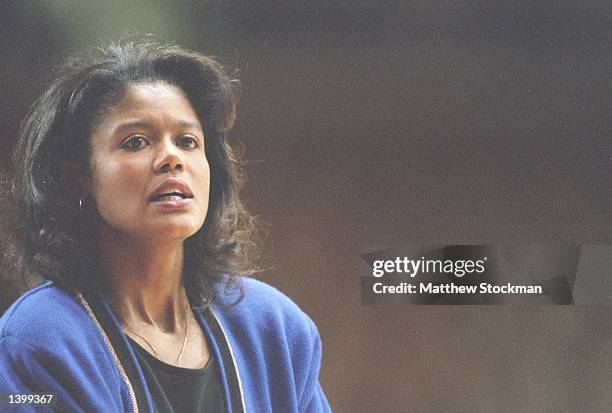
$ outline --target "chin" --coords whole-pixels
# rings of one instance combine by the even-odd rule
[[[123,221],[114,223],[105,222],[102,229],[106,228],[130,238],[139,239],[149,239],[157,242],[175,240],[179,241],[187,239],[197,233],[204,223],[204,220],[198,217],[188,216],[176,216],[172,217],[166,216],[162,219],[155,219],[153,220],[143,219],[139,222],[128,222]],[[132,225],[136,223],[136,226]]]
[[[158,238],[170,240],[171,239],[184,240],[194,235],[202,226],[192,225],[169,224],[167,225],[162,225],[151,228],[148,232],[148,237]]]

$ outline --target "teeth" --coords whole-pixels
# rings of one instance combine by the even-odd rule
[[[172,189],[165,193],[168,194],[174,194],[179,195],[185,197],[186,197],[185,195],[180,189],[176,188],[172,188]]]
[[[183,194],[174,192],[170,192],[159,195],[154,200],[154,201],[167,200],[180,200],[186,198]]]
[[[166,192],[157,196],[153,199],[153,201],[166,200],[177,200],[189,198],[193,197],[188,195],[184,194],[181,189],[174,187],[176,188],[171,188]]]
[[[158,197],[159,200],[170,200],[172,201],[179,200],[183,199],[183,197],[179,195],[173,194],[164,194]]]

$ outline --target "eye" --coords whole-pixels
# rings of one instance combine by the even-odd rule
[[[137,149],[150,145],[149,141],[143,136],[141,135],[134,135],[125,140],[121,146],[122,148],[134,150]]]
[[[191,149],[195,149],[200,147],[199,141],[195,137],[187,135],[185,135],[178,138],[177,144],[180,146]]]

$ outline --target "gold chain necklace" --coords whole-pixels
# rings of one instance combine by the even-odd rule
[[[187,300],[187,304],[185,312],[186,326],[185,331],[185,335],[183,341],[182,346],[175,362],[179,366],[184,350],[185,349],[189,331],[189,303]],[[127,322],[124,326],[125,328],[140,338],[149,346],[153,352],[156,358],[166,362],[164,358],[160,357],[155,348],[147,339],[127,325]]]

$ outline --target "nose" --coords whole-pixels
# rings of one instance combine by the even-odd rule
[[[170,139],[165,139],[157,144],[159,148],[156,154],[153,167],[155,173],[168,173],[174,171],[183,171],[184,167],[184,163],[179,152],[179,150]]]

